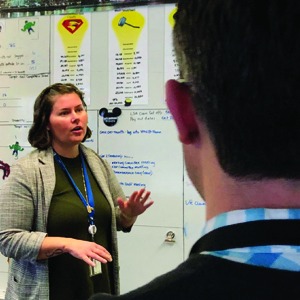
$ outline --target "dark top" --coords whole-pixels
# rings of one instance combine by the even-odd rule
[[[90,300],[102,300],[115,298],[125,300],[178,300],[201,299],[265,299],[296,299],[300,291],[300,272],[280,270],[239,263],[216,257],[210,255],[198,254],[202,251],[207,250],[228,249],[243,245],[248,246],[252,246],[261,244],[296,245],[300,245],[300,236],[299,231],[300,225],[300,221],[293,221],[283,220],[273,221],[265,221],[251,222],[223,227],[215,230],[202,237],[194,246],[188,259],[174,270],[163,275],[155,279],[149,283],[133,291],[123,295],[115,297],[109,295],[101,294],[94,295]]]
[[[91,277],[89,275],[89,266],[83,261],[74,257],[69,254],[63,254],[49,259],[49,276],[50,300],[85,300],[96,292],[100,292],[111,293],[113,281],[112,270],[109,263],[102,265],[102,274]],[[91,237],[88,231],[88,214],[86,208],[80,199],[65,173],[55,160],[56,183],[49,211],[47,228],[48,236],[59,236],[91,241]],[[109,251],[111,251],[111,209],[95,179],[86,163],[89,178],[93,192],[95,204],[95,224],[97,227],[97,232],[95,236],[95,242],[105,247]],[[80,156],[76,158],[72,159],[61,157],[62,160],[82,194],[86,197],[83,181]]]

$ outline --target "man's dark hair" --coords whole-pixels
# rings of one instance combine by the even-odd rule
[[[47,128],[49,124],[49,120],[53,105],[54,104],[53,97],[66,94],[75,93],[78,95],[82,102],[85,109],[86,109],[86,104],[84,100],[83,92],[79,90],[76,86],[70,83],[64,84],[60,83],[56,83],[49,86],[42,91],[36,99],[34,106],[34,110],[33,123],[29,131],[28,140],[32,147],[36,147],[40,150],[44,150],[52,145],[52,138],[51,134]],[[91,137],[91,131],[89,127],[87,127],[87,131],[83,141],[83,143],[86,139]]]
[[[174,44],[182,76],[191,86],[192,99],[198,115],[205,122],[215,147],[218,159],[225,172],[232,176],[252,179],[265,178],[281,178],[300,179],[300,66],[299,62],[300,52],[299,38],[300,18],[300,0],[179,0],[178,10],[175,15]]]

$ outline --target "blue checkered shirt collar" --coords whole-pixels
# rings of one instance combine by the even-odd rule
[[[259,246],[239,248],[230,249],[219,251],[204,251],[200,254],[207,254],[242,263],[271,268],[295,271],[300,271],[300,246],[276,245],[270,245],[266,246]],[[207,221],[202,234],[203,236],[215,229],[226,226],[231,225],[253,221],[286,219],[293,220],[300,220],[300,209],[275,209],[253,208],[255,209],[237,210],[221,214]]]

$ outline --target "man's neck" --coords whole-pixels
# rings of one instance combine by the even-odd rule
[[[222,180],[216,189],[210,188],[206,194],[207,212],[207,219],[209,219],[221,213],[222,213],[234,210],[254,208],[300,208],[300,181],[295,181],[280,179],[273,180],[247,181],[236,180],[228,177],[227,180]]]

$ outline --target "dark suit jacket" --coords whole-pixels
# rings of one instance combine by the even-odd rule
[[[300,245],[300,221],[296,220],[273,220],[271,221],[257,221],[233,225],[220,228],[213,231],[202,237],[193,247],[189,258],[175,269],[155,279],[149,283],[131,292],[117,297],[101,294],[94,295],[90,300],[102,300],[114,298],[122,300],[145,299],[149,300],[164,299],[180,300],[195,299],[293,299],[298,299],[300,291],[300,272],[280,270],[243,264],[212,256],[199,254],[201,251],[218,250],[247,246],[264,245]]]

